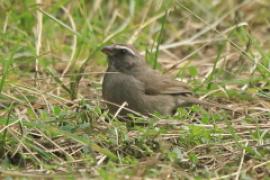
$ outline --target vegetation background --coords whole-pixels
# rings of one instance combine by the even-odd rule
[[[270,173],[270,42],[270,2],[266,0],[128,0],[79,0],[75,1],[63,0],[59,1],[49,0],[0,0],[0,154],[0,177],[19,179],[24,178],[79,179],[95,178],[112,179],[193,179],[269,179]],[[149,64],[163,72],[188,83],[198,97],[219,103],[232,108],[234,112],[213,108],[205,108],[198,106],[180,108],[174,117],[163,117],[156,115],[151,118],[143,118],[133,117],[134,122],[124,123],[108,115],[100,94],[102,77],[106,67],[106,57],[100,52],[100,48],[111,43],[131,43],[145,55]]]

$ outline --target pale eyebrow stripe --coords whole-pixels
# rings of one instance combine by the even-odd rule
[[[135,52],[131,49],[125,46],[117,45],[115,45],[115,48],[121,49],[125,49],[126,50],[130,53],[135,56]]]

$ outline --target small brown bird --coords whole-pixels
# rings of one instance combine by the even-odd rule
[[[208,106],[213,104],[192,97],[192,93],[185,83],[172,79],[151,68],[145,61],[143,56],[139,54],[137,50],[130,45],[118,44],[114,44],[109,46],[105,46],[101,51],[107,55],[108,63],[108,67],[103,80],[102,89],[102,96],[107,102],[108,107],[111,113],[116,113],[120,106],[125,102],[127,103],[127,108],[140,113],[144,115],[148,115],[157,112],[163,115],[173,115],[179,106],[187,106],[193,104],[199,104]],[[119,115],[124,116],[131,112],[124,108],[123,108]]]

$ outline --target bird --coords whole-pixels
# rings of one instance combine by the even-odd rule
[[[108,66],[102,82],[102,96],[106,103],[111,114],[118,113],[119,116],[126,117],[130,114],[139,114],[148,116],[157,113],[161,115],[173,115],[177,112],[177,108],[182,107],[189,106],[193,104],[197,104],[207,106],[222,106],[220,105],[200,100],[194,96],[188,85],[185,83],[174,79],[154,69],[146,63],[145,58],[132,45],[126,44],[111,44],[103,47],[101,50],[107,57]],[[123,105],[127,105],[121,109]]]

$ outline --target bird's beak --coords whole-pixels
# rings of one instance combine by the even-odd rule
[[[115,54],[114,53],[113,49],[114,50],[113,46],[106,46],[102,48],[101,51],[107,55],[111,56],[111,55]]]

